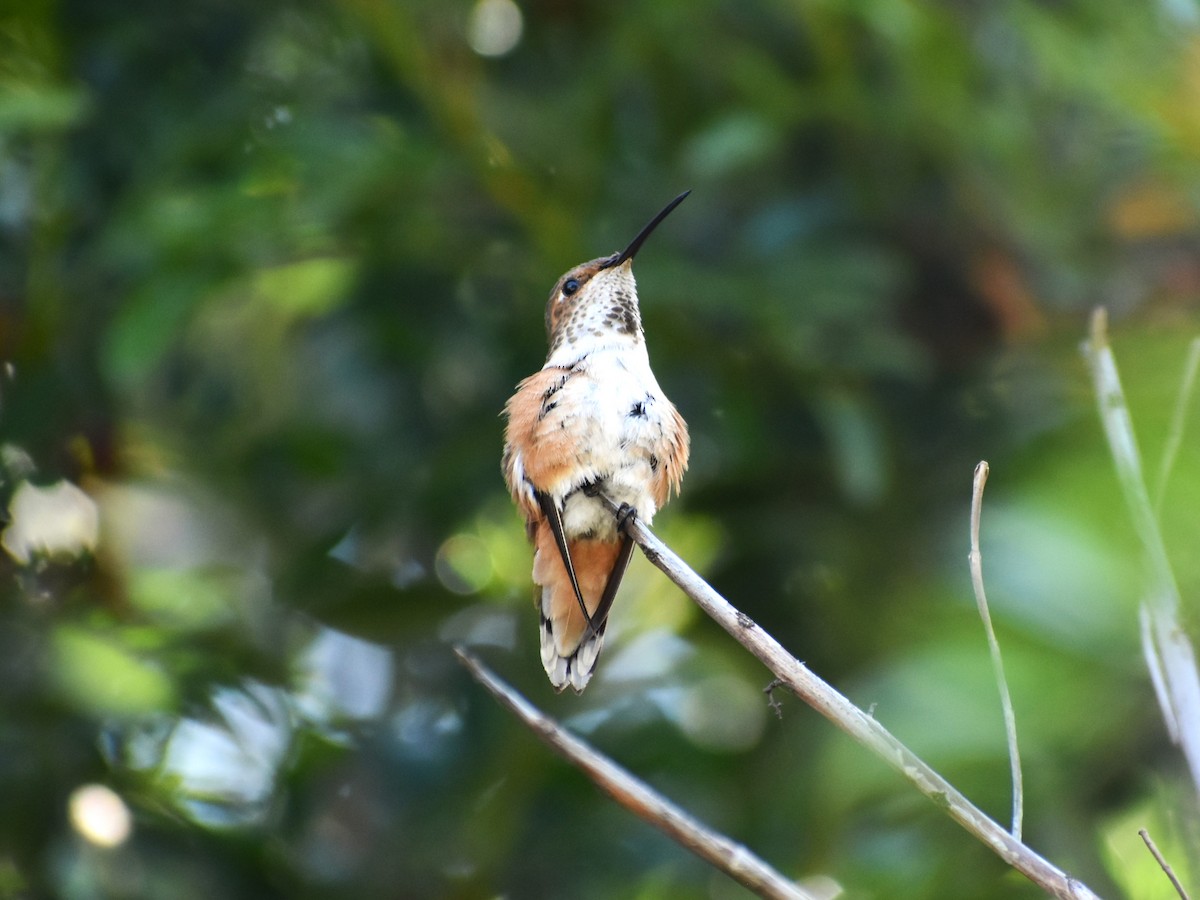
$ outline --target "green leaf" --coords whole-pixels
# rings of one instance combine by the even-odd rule
[[[174,704],[174,687],[163,672],[151,663],[137,657],[113,640],[73,625],[65,625],[58,628],[53,637],[54,659],[54,678],[60,691],[73,706],[99,716],[135,716],[167,709]]]

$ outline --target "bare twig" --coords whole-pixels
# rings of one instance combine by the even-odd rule
[[[1168,481],[1183,438],[1188,410],[1200,367],[1200,338],[1195,338],[1190,343],[1180,388],[1159,467],[1154,494],[1154,509],[1156,514],[1160,512]]]
[[[1138,831],[1148,849],[1160,866],[1174,887],[1181,900],[1190,900],[1188,894],[1176,876],[1172,868],[1165,859],[1150,836],[1147,829],[1143,828]]]
[[[761,661],[797,696],[908,779],[914,786],[1006,862],[1055,897],[1076,900],[1098,897],[1086,885],[1071,877],[1034,852],[970,802],[967,798],[876,721],[812,672],[750,618],[730,604],[635,517],[628,518],[624,531],[642,547],[644,554],[711,617]],[[605,498],[615,515],[618,506]]]
[[[980,525],[983,493],[989,472],[987,461],[981,461],[975,468],[973,484],[970,526],[970,541],[969,564],[974,593],[987,638],[995,677],[1000,695],[1006,732],[1010,761],[1013,794],[1012,799],[1012,835],[1020,842],[1022,834],[1023,806],[1023,782],[1014,711],[1006,678],[999,644],[995,634],[986,597],[982,571],[982,558],[980,548]]]
[[[1100,415],[1135,531],[1143,546],[1147,569],[1147,584],[1142,602],[1150,626],[1144,630],[1147,660],[1170,735],[1181,748],[1196,788],[1200,791],[1200,681],[1193,646],[1182,621],[1180,594],[1146,485],[1134,430],[1107,334],[1107,318],[1104,309],[1097,309],[1092,318],[1090,339],[1084,344],[1084,353],[1090,367]]]
[[[604,791],[618,803],[665,833],[675,841],[723,871],[758,895],[775,900],[815,900],[814,896],[787,879],[745,847],[712,830],[578,738],[570,734],[501,680],[464,648],[456,646],[454,651],[473,676],[550,747],[584,772]]]

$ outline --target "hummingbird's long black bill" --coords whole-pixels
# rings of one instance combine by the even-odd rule
[[[690,193],[690,189],[680,194],[664,207],[638,234],[625,249],[606,262],[603,268],[619,265],[634,257],[644,242],[655,229]]]

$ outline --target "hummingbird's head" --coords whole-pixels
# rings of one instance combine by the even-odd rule
[[[551,292],[546,309],[546,323],[551,356],[562,346],[588,339],[601,339],[624,334],[635,344],[641,340],[642,332],[635,281],[632,271],[632,260],[648,236],[691,192],[685,191],[673,200],[650,221],[624,250],[607,257],[598,258],[576,266],[561,276]]]

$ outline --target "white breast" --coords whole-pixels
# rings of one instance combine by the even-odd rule
[[[570,538],[588,535],[603,539],[615,539],[614,516],[601,502],[579,490],[586,483],[596,483],[613,502],[630,504],[642,520],[650,522],[657,509],[652,490],[667,442],[663,433],[672,424],[671,409],[649,366],[644,343],[628,341],[605,345],[598,343],[574,362],[574,371],[562,389],[558,409],[564,410],[561,426],[572,430],[576,465],[571,467],[570,474],[549,489],[552,497],[563,506],[564,529]],[[575,346],[575,354],[588,349]],[[560,364],[551,359],[547,365]]]

